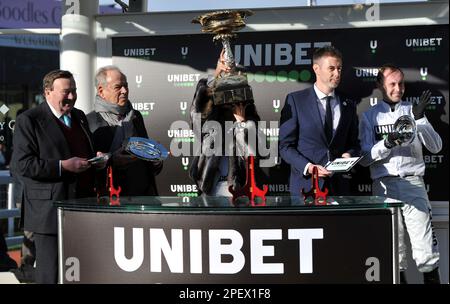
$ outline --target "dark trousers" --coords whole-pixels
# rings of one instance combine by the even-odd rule
[[[57,235],[50,234],[46,234],[34,233],[35,244],[36,250],[36,263],[35,278],[35,282],[39,284],[56,284],[58,276],[58,256],[57,239]]]
[[[348,174],[338,173],[334,175],[330,178],[325,178],[324,187],[325,187],[329,190],[328,195],[329,196],[346,196],[351,195],[350,181],[350,177]]]
[[[21,250],[21,265],[28,265],[32,267],[34,267],[34,263],[36,258],[36,251],[35,246],[34,233],[29,231],[24,230],[24,236],[22,245]]]

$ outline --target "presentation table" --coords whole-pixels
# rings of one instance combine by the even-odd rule
[[[279,196],[267,198],[264,205],[250,206],[244,202],[233,204],[228,197],[192,197],[187,203],[180,197],[120,197],[120,205],[111,206],[107,199],[81,199],[55,202],[58,214],[59,283],[123,283],[230,284],[337,283],[399,283],[398,256],[398,215],[402,202],[375,196],[329,197],[327,205],[306,204],[297,197]]]

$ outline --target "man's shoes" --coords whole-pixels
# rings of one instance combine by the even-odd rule
[[[439,269],[437,266],[435,269],[429,272],[424,272],[423,274],[423,278],[424,284],[438,284],[442,283],[440,281]]]
[[[32,265],[23,264],[18,268],[11,270],[11,271],[21,283],[34,283],[35,281],[35,269]]]
[[[5,254],[0,256],[0,272],[4,272],[9,271],[12,269],[13,269],[17,268],[17,264],[15,260],[12,259],[9,255]]]

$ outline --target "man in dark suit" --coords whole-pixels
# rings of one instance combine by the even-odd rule
[[[124,147],[129,137],[139,137],[148,138],[143,118],[140,112],[133,109],[132,105],[128,98],[128,85],[126,76],[115,66],[106,66],[99,69],[96,75],[96,83],[97,95],[94,104],[94,111],[90,112],[87,117],[95,146],[95,150],[113,154],[110,161],[113,171],[115,187],[121,186],[121,196],[153,196],[158,195],[155,179],[155,176],[162,170],[162,161],[145,161],[131,155],[124,151]],[[107,195],[106,183],[104,183],[99,190],[102,195]],[[100,172],[99,180],[106,180],[106,170]]]
[[[356,103],[338,94],[335,90],[340,83],[342,66],[342,55],[336,48],[329,46],[315,50],[313,57],[313,67],[316,77],[316,81],[312,87],[307,89],[288,94],[281,114],[280,125],[280,138],[279,149],[281,157],[291,166],[290,181],[290,191],[293,196],[301,196],[301,189],[310,190],[312,185],[311,178],[314,166],[318,169],[319,176],[326,179],[320,179],[321,188],[324,182],[332,195],[341,194],[348,194],[349,188],[349,182],[340,175],[331,172],[324,168],[327,162],[342,157],[346,158],[359,155],[358,126],[358,119],[356,111]]]
[[[52,202],[59,200],[95,196],[94,187],[94,175],[93,169],[87,160],[95,155],[90,137],[91,135],[84,112],[74,108],[76,97],[76,85],[71,72],[60,70],[50,71],[44,78],[43,83],[45,102],[34,108],[28,110],[17,117],[13,138],[14,148],[12,163],[13,170],[23,182],[24,198],[25,230],[34,232],[36,251],[36,270],[35,275],[36,283],[57,283],[57,212]]]

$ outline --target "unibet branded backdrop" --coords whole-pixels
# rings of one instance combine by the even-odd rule
[[[296,31],[241,32],[233,43],[233,49],[236,61],[247,68],[249,82],[253,89],[258,112],[266,125],[264,129],[268,142],[278,142],[278,121],[287,93],[309,87],[315,81],[311,62],[314,48],[329,44],[333,45],[342,51],[344,58],[343,76],[339,89],[357,101],[359,114],[381,100],[381,94],[374,84],[378,67],[387,62],[399,65],[405,72],[406,88],[405,99],[412,101],[417,100],[424,89],[432,89],[432,101],[425,113],[443,140],[443,150],[434,156],[424,149],[424,158],[427,168],[425,178],[431,200],[449,201],[448,176],[448,62],[448,27],[444,25],[420,26]],[[173,144],[193,145],[194,135],[190,128],[189,110],[197,81],[213,71],[222,46],[212,42],[212,34],[127,37],[113,38],[113,63],[121,68],[128,78],[131,100],[135,109],[140,110],[144,117],[149,137],[159,141],[168,148]],[[160,195],[174,195],[188,198],[197,195],[197,188],[188,175],[188,169],[192,158],[187,156],[170,157],[165,162],[163,171],[157,178]],[[277,159],[273,167],[263,169],[264,174],[256,176],[258,184],[269,184],[269,195],[288,195],[289,166]],[[354,195],[371,195],[371,184],[368,169],[357,165],[352,173]],[[172,123],[185,121],[183,130],[172,128]]]

